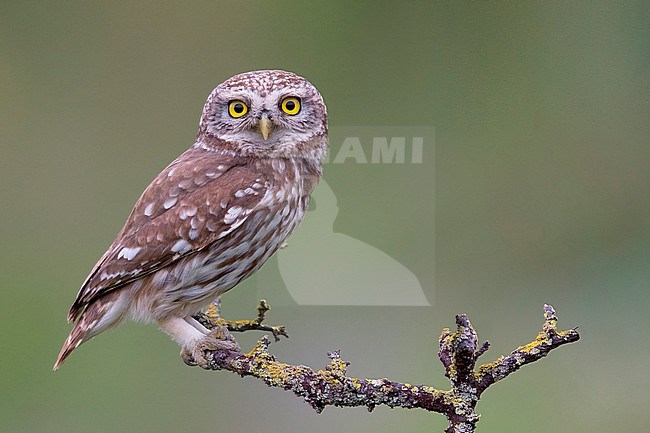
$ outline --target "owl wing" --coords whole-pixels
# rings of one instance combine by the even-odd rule
[[[267,177],[252,167],[249,159],[233,157],[193,147],[180,156],[161,172],[147,188],[134,207],[125,224],[113,243],[95,266],[82,286],[68,314],[68,321],[76,320],[88,304],[99,297],[170,265],[182,258],[202,250],[212,243],[235,231],[260,204],[269,186]]]

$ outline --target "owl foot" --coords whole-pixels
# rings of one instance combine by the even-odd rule
[[[198,366],[204,369],[210,369],[209,359],[207,357],[207,352],[214,351],[221,351],[240,352],[241,349],[239,345],[225,327],[218,327],[213,330],[206,336],[194,342],[192,346],[183,348],[180,355],[183,360],[187,365],[194,366]]]

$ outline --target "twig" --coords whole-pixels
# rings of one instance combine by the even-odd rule
[[[498,358],[496,361],[481,366],[477,375],[478,389],[480,394],[491,385],[496,382],[503,379],[524,365],[534,362],[546,356],[552,350],[562,345],[573,342],[578,341],[580,337],[576,329],[571,329],[564,331],[557,331],[557,318],[555,310],[551,305],[545,304],[544,309],[545,321],[543,328],[534,341],[526,345],[518,347],[507,356]]]
[[[390,407],[419,408],[443,414],[450,420],[445,433],[473,433],[480,416],[475,411],[475,407],[485,389],[525,365],[539,360],[555,348],[579,340],[579,333],[574,329],[557,332],[557,319],[554,308],[545,304],[544,309],[545,321],[541,331],[533,342],[517,348],[507,356],[501,356],[494,362],[481,365],[475,373],[476,360],[490,348],[487,341],[479,346],[477,333],[465,314],[456,316],[456,331],[452,332],[445,327],[439,338],[440,349],[438,354],[452,385],[450,390],[440,390],[424,385],[414,385],[392,381],[388,379],[363,379],[346,376],[348,363],[342,360],[338,350],[328,354],[330,362],[324,369],[314,370],[304,365],[291,365],[280,362],[269,351],[270,340],[264,336],[249,353],[222,351],[212,351],[205,353],[213,370],[229,370],[242,376],[252,376],[262,380],[268,385],[289,390],[301,397],[319,413],[327,406],[351,407],[364,406],[371,410],[378,405],[386,405]],[[258,309],[258,320],[226,323],[243,324],[232,327],[240,330],[259,329],[269,306],[262,300]],[[219,314],[217,305],[214,314]]]
[[[279,341],[281,335],[289,339],[289,336],[284,325],[276,326],[270,326],[262,324],[265,319],[266,314],[271,308],[265,300],[260,300],[257,309],[258,315],[256,319],[246,320],[230,321],[222,318],[220,314],[220,299],[209,306],[208,312],[199,314],[193,317],[210,330],[218,326],[225,326],[230,332],[243,332],[253,330],[271,332],[276,342]]]

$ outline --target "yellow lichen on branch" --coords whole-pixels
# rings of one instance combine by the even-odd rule
[[[269,352],[270,340],[266,337],[262,338],[250,352],[211,351],[206,353],[210,368],[217,370],[228,370],[243,376],[250,376],[260,379],[270,386],[289,390],[301,397],[319,413],[327,406],[351,407],[364,406],[371,410],[378,405],[386,405],[390,407],[419,408],[444,414],[450,420],[446,433],[473,433],[480,416],[474,410],[481,395],[490,385],[504,378],[522,366],[540,359],[556,347],[579,340],[579,335],[575,329],[558,332],[555,311],[550,305],[544,305],[545,320],[542,330],[532,342],[519,347],[506,356],[501,356],[494,362],[482,365],[475,372],[476,360],[489,349],[489,342],[479,345],[476,331],[465,314],[456,316],[456,332],[445,327],[439,338],[440,349],[438,355],[451,382],[451,390],[439,390],[428,386],[397,382],[386,379],[364,379],[347,376],[348,362],[341,359],[339,350],[328,353],[331,362],[324,368],[316,370],[303,365],[292,365],[280,362]],[[262,300],[258,309],[258,318],[251,321],[228,322],[220,318],[218,304],[205,315],[196,317],[200,322],[227,326],[232,331],[261,330],[276,331],[285,327],[271,327],[262,324],[269,306]]]
[[[257,318],[253,319],[232,321],[227,320],[221,317],[220,312],[220,299],[209,305],[207,312],[194,316],[198,321],[209,329],[217,327],[225,327],[228,331],[235,332],[243,332],[253,330],[257,330],[271,332],[274,337],[275,341],[279,341],[281,336],[289,338],[285,326],[269,326],[263,324],[266,314],[271,308],[265,300],[260,300],[257,308],[258,314]]]

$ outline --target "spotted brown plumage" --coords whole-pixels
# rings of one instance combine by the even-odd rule
[[[257,270],[284,242],[304,217],[310,194],[321,177],[323,159],[327,145],[327,124],[325,107],[317,90],[306,79],[284,71],[258,71],[238,75],[221,84],[213,91],[204,107],[196,142],[160,173],[144,191],[115,240],[91,271],[78,293],[68,315],[75,324],[63,347],[55,365],[55,370],[78,345],[127,319],[156,323],[183,347],[183,352],[192,362],[205,366],[201,351],[206,348],[233,347],[217,338],[190,317]],[[228,105],[233,99],[246,105],[247,113],[239,118],[228,115]],[[295,98],[301,106],[298,112],[292,103],[290,112],[280,106],[287,97]]]
[[[245,220],[245,215],[238,219],[225,218],[231,209],[241,208],[249,212],[258,206],[268,187],[267,174],[256,172],[246,159],[236,158],[195,148],[190,148],[156,177],[137,202],[126,223],[105,255],[95,267],[82,287],[69,313],[69,320],[75,320],[84,307],[97,298],[173,263],[185,256],[200,251]],[[237,197],[236,192],[250,187],[252,194]]]

